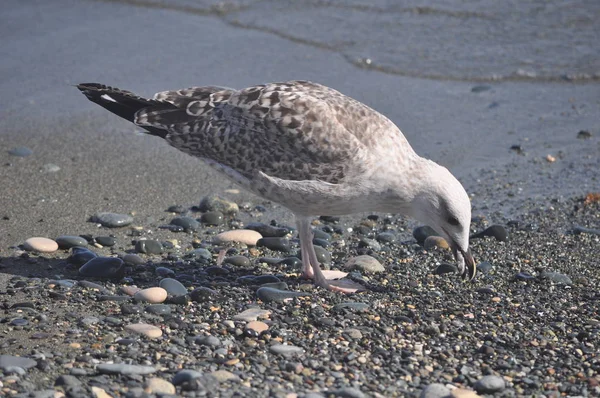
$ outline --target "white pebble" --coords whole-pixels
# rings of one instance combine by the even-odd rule
[[[153,287],[144,289],[143,289],[135,293],[134,297],[136,300],[155,304],[156,303],[161,303],[165,301],[168,295],[167,291],[163,288],[159,287]]]
[[[29,251],[48,253],[58,250],[58,244],[54,240],[42,237],[33,237],[26,240],[24,244],[24,248]]]
[[[249,246],[256,246],[258,240],[262,238],[262,235],[254,230],[241,229],[239,230],[233,230],[224,232],[217,235],[213,239],[213,243],[217,244],[230,243],[234,242],[241,243],[245,244]]]

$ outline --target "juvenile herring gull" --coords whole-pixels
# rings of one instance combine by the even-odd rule
[[[89,100],[145,129],[150,134],[163,138],[172,146],[190,155],[198,157],[245,188],[269,200],[282,204],[295,214],[300,240],[303,276],[313,278],[317,285],[331,290],[354,291],[346,285],[332,280],[334,273],[321,270],[312,241],[311,217],[322,215],[343,215],[369,211],[400,213],[410,216],[432,227],[449,242],[463,279],[472,279],[477,271],[469,247],[469,234],[471,207],[469,198],[460,182],[445,168],[416,154],[400,130],[387,118],[369,107],[326,86],[306,81],[290,81],[260,85],[238,90],[215,86],[197,87],[156,93],[153,99],[146,99],[127,91],[95,83],[85,83],[77,86]]]

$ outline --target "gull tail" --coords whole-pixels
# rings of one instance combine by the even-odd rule
[[[166,111],[181,110],[176,106],[168,102],[159,101],[138,96],[128,91],[96,83],[83,83],[77,85],[77,88],[91,101],[101,106],[111,112],[135,124],[136,113],[141,110],[159,110]],[[150,134],[164,138],[169,134],[167,130],[151,126],[143,126]]]

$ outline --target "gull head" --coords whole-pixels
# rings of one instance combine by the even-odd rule
[[[462,185],[447,169],[428,160],[419,185],[412,200],[410,211],[413,217],[431,227],[448,241],[457,262],[459,271],[464,279],[472,280],[476,273],[476,266],[469,247],[469,236],[471,217],[471,205],[469,197]]]

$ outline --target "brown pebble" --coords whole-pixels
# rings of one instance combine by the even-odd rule
[[[255,332],[256,334],[260,334],[267,330],[268,330],[269,326],[265,323],[261,321],[250,321],[246,326],[246,330],[249,330]]]
[[[480,397],[475,391],[462,388],[458,388],[451,391],[451,396],[454,398],[476,398]]]
[[[141,289],[135,286],[121,286],[119,289],[121,292],[130,296],[134,296],[135,294],[141,290]]]
[[[23,245],[26,250],[44,253],[49,253],[58,250],[58,243],[54,240],[42,237],[33,237],[26,240]]]
[[[262,238],[261,234],[255,231],[246,229],[242,229],[238,230],[232,230],[220,233],[213,238],[213,243],[217,244],[230,243],[236,242],[245,244],[249,246],[256,246],[258,240]]]
[[[425,250],[430,250],[433,248],[449,249],[450,248],[448,243],[443,237],[435,236],[430,236],[425,239],[423,246],[424,245]]]
[[[165,301],[168,295],[167,291],[164,288],[158,287],[149,288],[143,289],[135,293],[134,297],[136,300],[155,304],[157,303],[161,303]]]
[[[176,395],[176,389],[174,385],[168,381],[157,377],[149,378],[145,383],[145,392],[150,394],[169,395]]]
[[[144,335],[150,338],[157,338],[162,336],[162,330],[155,326],[148,324],[140,323],[135,324],[130,324],[124,327],[127,330],[136,333]]]

